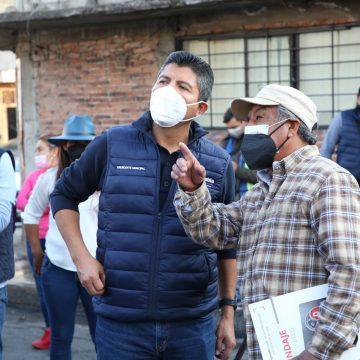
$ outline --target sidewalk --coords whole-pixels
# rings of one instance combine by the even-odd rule
[[[9,281],[7,286],[9,302],[9,306],[23,308],[21,307],[26,307],[34,309],[39,309],[39,305],[37,293],[34,281],[28,261],[26,251],[25,241],[22,234],[22,228],[20,224],[16,229],[14,235],[15,272],[14,278]],[[85,317],[85,315],[81,304],[79,301],[78,311],[80,316]]]
[[[49,350],[36,350],[32,348],[31,342],[41,336],[44,326],[40,310],[35,286],[28,262],[26,252],[25,243],[22,237],[22,230],[21,225],[16,230],[14,234],[15,272],[15,277],[9,281],[7,286],[9,302],[7,308],[3,334],[4,352],[3,356],[4,360],[42,360],[49,359]],[[77,360],[96,360],[96,355],[93,344],[91,340],[84,312],[79,302],[72,350],[73,358]]]
[[[9,304],[14,305],[29,306],[35,308],[39,307],[37,296],[36,289],[27,258],[25,243],[22,233],[22,225],[18,223],[14,235],[14,244],[15,266],[15,277],[9,281],[8,284]]]
[[[31,342],[39,337],[43,331],[43,325],[42,316],[39,309],[28,307],[21,307],[10,304],[7,308],[5,325],[4,323],[3,340],[4,349],[3,356],[4,360],[49,360],[49,350],[36,350],[31,347]],[[89,334],[88,326],[81,318],[77,318],[72,346],[72,355],[74,360],[96,360],[96,355],[95,350]]]

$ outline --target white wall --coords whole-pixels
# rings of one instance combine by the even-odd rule
[[[14,53],[10,51],[0,51],[0,83],[14,83],[15,81],[15,76],[16,58]]]
[[[0,13],[7,12],[11,10],[15,10],[16,6],[16,0],[1,0],[0,3]]]

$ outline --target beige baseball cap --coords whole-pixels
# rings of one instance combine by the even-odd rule
[[[262,88],[254,98],[240,98],[232,100],[231,109],[233,114],[240,121],[248,118],[248,114],[253,105],[274,106],[281,105],[289,110],[297,116],[311,130],[318,121],[316,113],[317,111],[316,106],[310,98],[300,91],[292,87],[275,84],[269,84]]]

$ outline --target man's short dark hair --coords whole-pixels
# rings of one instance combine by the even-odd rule
[[[214,81],[214,77],[213,72],[209,64],[202,59],[195,55],[189,52],[183,51],[177,51],[171,53],[167,58],[161,67],[159,71],[158,76],[160,75],[165,67],[166,66],[173,63],[181,67],[190,67],[196,75],[198,80],[199,94],[199,100],[206,101],[210,98],[213,85]]]
[[[223,119],[223,123],[225,124],[229,122],[234,116],[231,110],[231,108],[228,108],[224,114]]]

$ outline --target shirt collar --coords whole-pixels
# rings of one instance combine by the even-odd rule
[[[268,169],[264,169],[257,171],[257,175],[259,179],[270,187],[272,179],[271,171]]]
[[[318,156],[320,151],[316,145],[307,145],[300,148],[281,160],[273,163],[273,173],[289,173],[293,171],[297,166],[300,163],[304,160],[311,157]]]
[[[272,181],[273,175],[281,175],[292,172],[300,162],[307,158],[312,157],[319,155],[319,148],[315,145],[307,145],[295,151],[283,159],[282,160],[273,162],[273,171],[266,169],[260,170],[256,173],[259,179],[270,187]]]

